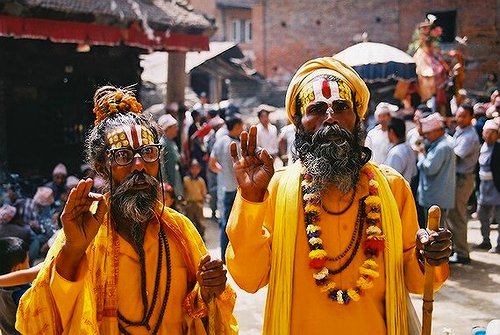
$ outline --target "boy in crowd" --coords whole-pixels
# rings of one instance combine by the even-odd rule
[[[203,205],[207,194],[207,190],[205,182],[201,175],[202,167],[198,160],[194,159],[191,162],[188,175],[184,176],[183,180],[185,193],[185,198],[187,202],[186,215],[194,224],[202,237],[204,236],[205,226],[203,222],[204,219],[203,214]]]

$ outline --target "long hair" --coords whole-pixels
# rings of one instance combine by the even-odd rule
[[[106,157],[106,151],[108,148],[108,144],[106,140],[106,134],[114,129],[128,125],[140,125],[145,127],[152,133],[155,143],[159,142],[160,135],[160,130],[157,124],[150,117],[136,111],[132,111],[131,105],[137,104],[133,91],[128,88],[119,88],[112,86],[105,86],[98,89],[94,96],[94,111],[96,115],[105,109],[107,112],[107,116],[96,123],[86,136],[85,145],[85,160],[89,166],[106,180],[105,191],[109,190],[109,171],[105,169]],[[124,105],[116,104],[116,111],[111,110],[115,102],[115,95],[121,94],[121,101],[133,102]]]

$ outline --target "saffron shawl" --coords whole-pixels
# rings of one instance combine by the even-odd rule
[[[277,198],[272,246],[271,268],[263,331],[264,335],[285,334],[290,334],[293,274],[295,247],[298,220],[289,220],[290,217],[298,217],[302,207],[300,182],[301,163],[297,162],[289,167],[278,188],[278,194],[283,195]],[[371,163],[366,163],[375,174],[375,179],[379,185],[379,195],[381,199],[381,207],[382,229],[386,239],[384,255],[386,279],[385,293],[387,335],[408,334],[407,309],[407,293],[404,282],[403,263],[402,227],[397,205],[388,183],[382,171]]]
[[[75,304],[74,316],[63,332],[60,318],[50,288],[51,271],[55,271],[54,266],[55,259],[64,244],[65,237],[62,231],[47,255],[44,266],[35,280],[32,288],[25,293],[21,299],[17,316],[16,328],[24,334],[100,334],[100,327],[106,335],[118,334],[116,283],[118,267],[118,258],[116,245],[118,237],[106,215],[102,224],[94,240],[87,251],[87,261],[89,270],[84,278],[83,288]],[[187,311],[185,319],[187,334],[206,334],[202,318],[209,314],[215,318],[215,333],[220,334],[236,334],[238,330],[237,323],[232,314],[235,300],[235,294],[228,284],[225,291],[208,308],[202,301],[196,279],[196,270],[202,256],[207,253],[204,243],[194,227],[187,218],[168,208],[164,208],[163,213],[159,220],[164,227],[167,235],[174,236],[187,268],[189,298],[185,299],[183,308]],[[158,203],[156,210],[158,217],[162,212],[162,204]]]

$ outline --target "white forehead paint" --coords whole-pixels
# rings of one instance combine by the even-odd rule
[[[325,102],[330,105],[335,101],[341,99],[338,85],[336,81],[329,81],[323,78],[313,81],[313,88],[315,99],[316,101],[320,101]]]

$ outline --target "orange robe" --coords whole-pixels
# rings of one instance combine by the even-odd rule
[[[290,334],[328,334],[338,332],[344,334],[367,334],[380,335],[387,334],[385,316],[385,278],[384,255],[380,254],[376,259],[380,276],[374,280],[374,287],[365,291],[358,302],[352,301],[346,305],[341,305],[331,299],[319,289],[312,276],[314,272],[309,266],[309,248],[305,230],[303,211],[299,211],[299,215],[295,218],[291,212],[288,220],[298,220],[293,268],[291,317]],[[244,200],[239,193],[233,207],[227,230],[230,242],[226,257],[228,268],[236,283],[247,292],[255,292],[269,283],[273,245],[273,227],[275,218],[277,197],[284,197],[278,193],[278,186],[286,171],[277,171],[270,184],[268,194],[263,203],[254,203]],[[418,227],[414,202],[408,183],[396,171],[386,171],[386,175],[397,202],[402,224],[404,275],[405,285],[410,292],[419,293],[423,292],[423,275],[416,256],[415,240]],[[362,173],[353,204],[343,215],[332,215],[321,212],[321,237],[325,251],[330,255],[338,255],[347,247],[353,234],[358,208],[359,199],[368,195],[368,177]],[[355,287],[359,274],[358,268],[366,258],[361,246],[350,265],[344,271],[332,277],[340,290]],[[331,211],[340,211],[350,203],[350,194],[342,198],[338,190],[330,190],[327,195],[322,197],[323,204]],[[436,289],[444,282],[448,275],[448,266],[444,265],[436,270]],[[329,262],[327,267],[338,268],[345,258],[340,261]],[[266,309],[279,309],[279,306],[271,306],[267,304]]]
[[[129,320],[136,321],[141,320],[143,311],[139,257],[131,245],[113,230],[109,221],[105,220],[80,265],[76,282],[70,282],[61,277],[55,270],[54,261],[64,241],[63,233],[49,253],[44,266],[33,287],[22,298],[18,313],[16,327],[24,334],[118,334],[117,310]],[[161,223],[168,240],[171,263],[171,283],[166,310],[158,334],[207,334],[205,327],[208,314],[214,315],[215,334],[236,334],[239,328],[232,314],[235,300],[235,292],[227,285],[225,291],[216,299],[215,304],[207,306],[202,300],[200,290],[195,277],[200,258],[207,252],[202,240],[188,219],[169,208],[165,208],[161,219],[148,225],[144,241],[147,298],[150,306],[153,296],[158,258],[158,234]],[[160,282],[156,304],[150,321],[151,331],[141,327],[128,327],[127,331],[133,334],[150,334],[158,318],[167,284],[167,276],[165,252],[163,250]],[[157,209],[157,214],[161,213],[161,204]]]

